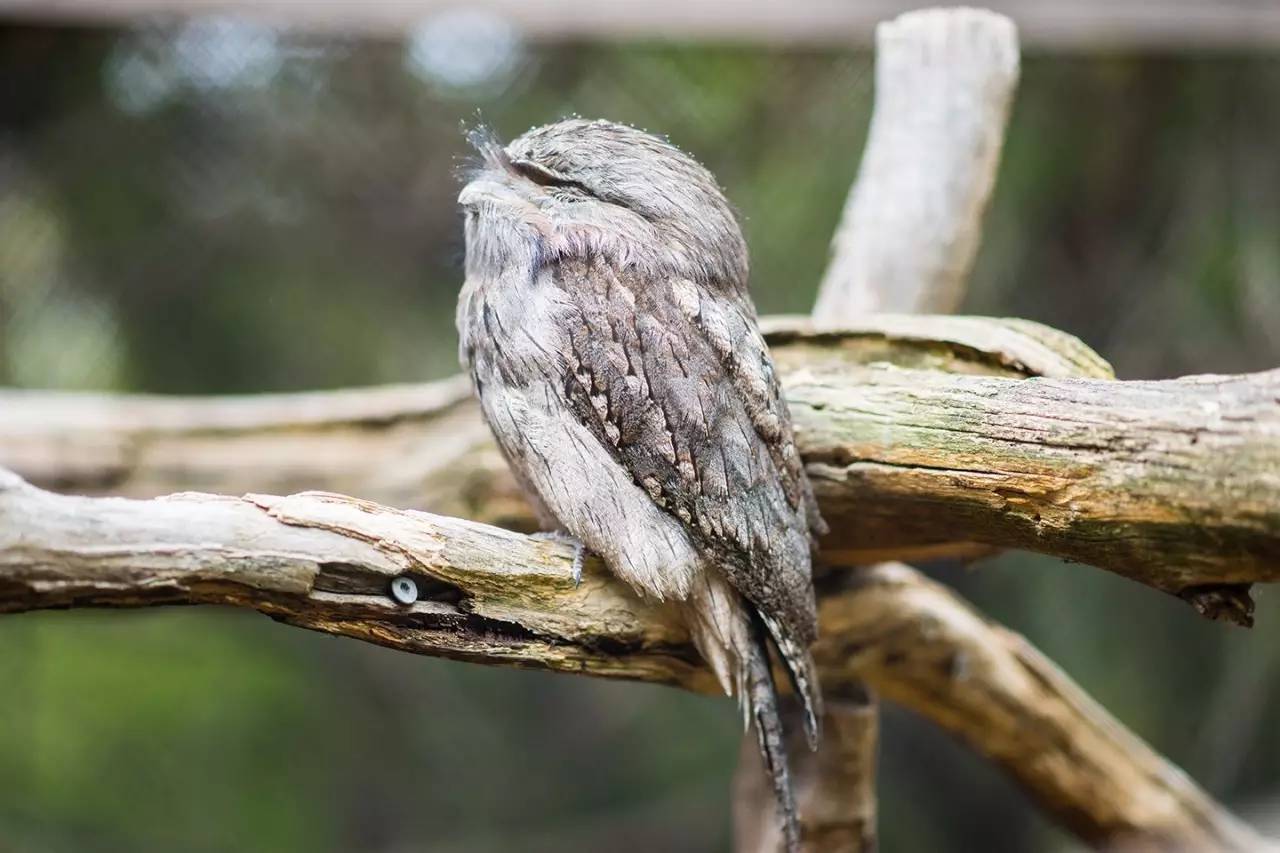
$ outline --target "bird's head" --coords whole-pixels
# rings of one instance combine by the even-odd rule
[[[516,265],[535,269],[560,259],[599,255],[622,267],[636,267],[651,275],[676,276],[728,287],[745,286],[748,271],[746,246],[733,211],[710,172],[673,145],[649,133],[613,122],[570,119],[530,130],[504,147],[487,130],[472,131],[468,137],[482,158],[458,198],[466,214],[468,274],[498,275]]]

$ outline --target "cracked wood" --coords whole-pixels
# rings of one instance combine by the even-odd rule
[[[711,693],[717,689],[673,610],[641,601],[592,559],[579,586],[572,584],[570,546],[463,520],[401,510],[331,494],[229,497],[185,493],[149,501],[61,496],[42,491],[0,471],[0,613],[71,607],[131,607],[164,604],[220,604],[254,609],[285,623],[418,653],[469,661],[658,682]],[[1127,841],[1183,849],[1257,850],[1259,838],[1109,715],[1019,636],[990,624],[943,587],[904,566],[894,564],[830,575],[819,583],[821,638],[814,649],[825,687],[835,697],[857,693],[859,682],[943,726],[1003,768],[1044,808],[1092,843]],[[415,578],[424,594],[413,606],[400,606],[386,593],[389,580],[405,573]]]
[[[1016,547],[1095,565],[1187,599],[1205,614],[1247,623],[1251,617],[1245,584],[1280,579],[1280,371],[1147,382],[1112,381],[1106,364],[1074,338],[1031,322],[977,318],[881,316],[846,331],[817,328],[805,320],[773,320],[765,325],[796,425],[797,442],[832,530],[822,541],[823,554],[833,561],[869,562]],[[429,385],[358,391],[203,400],[0,391],[0,463],[57,490],[152,495],[183,487],[225,492],[318,488],[355,492],[390,503],[422,507],[528,530],[534,521],[462,384],[449,380]]]

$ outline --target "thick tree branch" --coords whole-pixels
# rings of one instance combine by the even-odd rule
[[[188,488],[231,493],[254,489],[289,492],[315,487],[361,494],[388,504],[426,506],[442,512],[493,521],[528,515],[480,420],[465,379],[457,377],[436,383],[326,392],[217,397],[84,394],[0,389],[0,463],[42,486],[61,491],[150,497]],[[837,346],[842,359],[859,364],[879,362],[955,372],[1061,376],[1110,376],[1109,367],[1075,339],[1033,323],[949,317],[872,317],[861,320],[843,337],[820,336],[811,347],[808,319],[765,318],[773,350],[801,347],[816,354]]]
[[[1161,382],[1027,381],[872,369],[841,373],[851,384],[815,369],[808,382],[788,387],[797,421],[805,430],[805,456],[825,511],[846,526],[823,545],[832,554],[845,549],[894,551],[968,536],[982,544],[1022,548],[1099,566],[1192,601],[1204,614],[1248,623],[1252,605],[1228,586],[1280,578],[1280,371],[1233,377],[1195,377]]]
[[[419,653],[472,661],[652,681],[713,693],[715,686],[671,609],[639,601],[598,564],[588,564],[581,587],[572,584],[569,546],[483,525],[326,494],[235,498],[185,493],[151,501],[60,496],[39,490],[0,472],[0,613],[67,607],[208,603],[253,608],[282,622]],[[953,732],[1004,768],[1041,804],[1091,842],[1143,841],[1192,849],[1257,849],[1259,838],[1113,719],[1019,637],[989,624],[945,589],[902,565],[828,576],[819,592],[823,638],[815,649],[826,690],[837,698],[860,681]],[[405,574],[416,581],[421,598],[407,607],[386,594],[391,579]]]
[[[1240,585],[1280,579],[1280,372],[1148,382],[1053,377],[1107,375],[1107,367],[1075,339],[1027,322],[933,317],[881,317],[854,334],[814,331],[796,323],[773,324],[771,340],[798,429],[800,445],[833,532],[822,544],[828,560],[862,562],[1013,546],[1095,565],[1184,597],[1210,615],[1248,621],[1249,602]],[[109,489],[139,495],[186,487],[229,492],[258,488],[282,492],[311,487],[366,493],[375,498],[510,525],[532,525],[527,509],[460,382],[412,388],[208,401],[0,392],[0,463],[61,490]]]
[[[868,143],[811,317],[826,326],[854,323],[878,309],[914,314],[954,310],[960,303],[980,237],[982,215],[993,183],[1008,109],[1017,80],[1018,44],[1015,26],[1003,15],[971,9],[936,9],[907,13],[876,28],[876,101]],[[793,771],[802,808],[804,845],[807,853],[872,853],[877,847],[875,771],[878,734],[877,704],[869,692],[854,684],[840,701],[830,702],[824,723],[828,741],[816,756],[793,747]],[[735,822],[739,853],[778,850],[781,833],[774,810],[767,808],[768,788],[759,783],[759,761],[750,761],[748,744],[738,771]]]
[[[921,9],[877,26],[875,108],[861,166],[833,242],[833,257],[821,284],[815,314],[845,320],[875,312],[951,312],[958,308],[980,240],[983,214],[994,185],[1008,114],[1019,73],[1018,35],[1012,20],[988,10],[966,9]]]

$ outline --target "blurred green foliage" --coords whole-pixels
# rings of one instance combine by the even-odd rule
[[[526,47],[509,34],[462,54],[420,33],[409,44],[287,36],[229,21],[202,21],[184,28],[120,31],[0,28],[0,254],[0,382],[21,386],[206,393],[314,388],[434,378],[455,370],[453,314],[462,245],[453,201],[466,155],[458,124],[483,118],[505,136],[570,113],[613,118],[665,133],[712,168],[740,209],[752,251],[756,300],[765,313],[808,310],[833,228],[855,172],[871,105],[871,59],[864,54],[664,45]],[[277,626],[258,617],[204,610],[154,613],[44,614],[0,619],[0,851],[701,850],[729,848],[728,788],[739,732],[731,704],[660,689],[428,661]],[[1280,65],[1273,57],[1028,59],[969,304],[971,312],[1034,318],[1082,336],[1129,378],[1262,369],[1280,362]],[[1201,622],[1182,604],[1090,569],[1009,554],[972,571],[944,565],[930,569],[1041,647],[1124,721],[1229,802],[1273,812],[1280,762],[1277,607],[1264,595],[1254,633]],[[933,729],[889,709],[882,753],[882,832],[885,850],[1045,850],[1065,843],[1000,775]]]

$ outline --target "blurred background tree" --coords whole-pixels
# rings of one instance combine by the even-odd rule
[[[460,14],[430,21],[401,41],[295,34],[224,17],[121,29],[0,26],[0,383],[23,387],[205,393],[303,389],[431,379],[456,371],[453,306],[461,277],[456,171],[467,166],[460,124],[481,118],[505,137],[568,114],[607,117],[664,133],[713,169],[740,210],[752,253],[755,298],[763,313],[808,310],[861,147],[871,106],[871,56],[851,50],[655,44],[533,44],[497,19]],[[662,688],[504,671],[418,658],[278,627],[252,615],[200,612],[33,614],[0,621],[0,851],[415,850],[429,836],[434,850],[728,850],[728,786],[740,734],[733,705]],[[1277,55],[1110,55],[1028,58],[966,311],[1037,319],[1082,337],[1128,378],[1265,369],[1280,363],[1280,65]],[[1276,811],[1280,773],[1280,610],[1263,592],[1253,633],[1232,630],[1108,574],[1014,553],[967,570],[949,563],[929,567],[992,616],[1025,633],[1121,719],[1248,818]],[[882,750],[881,833],[884,850],[1055,850],[1068,845],[998,773],[933,729],[890,708]]]

